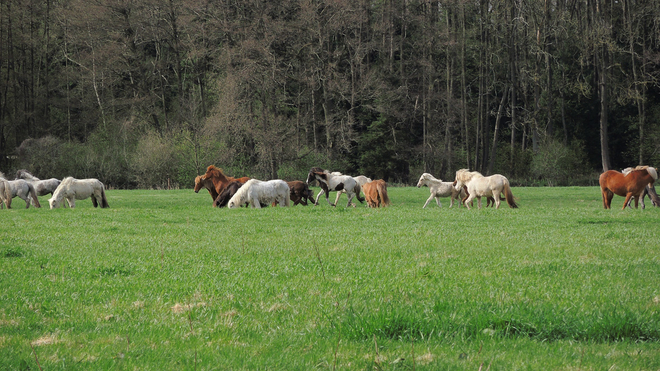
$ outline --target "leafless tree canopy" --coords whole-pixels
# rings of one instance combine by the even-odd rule
[[[516,184],[570,184],[581,180],[568,174],[585,173],[585,180],[601,170],[642,164],[657,165],[660,155],[660,93],[658,84],[660,8],[654,1],[554,0],[457,0],[443,1],[387,0],[256,0],[104,0],[36,1],[0,0],[0,170],[28,168],[38,177],[94,176],[115,187],[192,187],[192,178],[214,163],[232,175],[265,178],[303,178],[311,165],[410,184],[424,171],[449,179],[457,168],[468,168],[487,173],[505,173]]]

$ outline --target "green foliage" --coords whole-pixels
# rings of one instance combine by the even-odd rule
[[[79,200],[75,209],[1,209],[0,270],[0,299],[0,357],[3,367],[37,369],[35,357],[43,369],[271,369],[349,369],[477,369],[484,364],[496,369],[640,369],[660,369],[657,346],[660,341],[659,266],[654,241],[659,210],[603,210],[598,187],[512,188],[520,209],[420,208],[428,195],[428,188],[390,187],[391,207],[379,209],[320,206],[232,210],[212,208],[208,194],[189,191],[108,190],[110,209],[94,209],[89,200]]]
[[[588,178],[593,178],[593,175],[586,165],[586,156],[580,143],[575,141],[568,147],[554,140],[548,140],[541,145],[537,153],[533,154],[530,166],[530,172],[533,177],[549,186],[583,185]]]

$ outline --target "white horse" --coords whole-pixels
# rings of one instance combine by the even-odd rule
[[[358,183],[354,189],[355,194],[359,196],[362,190],[363,185],[372,181],[372,179],[367,177],[363,175],[360,175],[352,178]],[[334,205],[335,204],[336,206],[342,194],[346,194],[346,190],[344,189],[339,191],[338,190]],[[343,176],[342,172],[330,172],[334,176]],[[317,202],[320,196],[326,192],[322,189],[319,195],[317,195],[316,200]],[[355,204],[351,203],[352,206],[355,206]]]
[[[29,208],[31,202],[35,207],[40,208],[41,206],[38,200],[36,192],[32,184],[22,179],[17,179],[15,180],[8,181],[11,190],[11,194],[12,198],[19,197],[26,202],[26,208]]]
[[[4,208],[5,204],[7,205],[7,209],[11,209],[12,195],[11,188],[7,180],[2,172],[0,172],[0,208]]]
[[[652,202],[653,206],[660,207],[660,199],[656,193],[655,188],[653,184],[647,185],[639,198],[641,201],[642,209],[646,208],[645,207],[644,199],[647,194]],[[643,168],[645,168],[642,166],[635,167],[637,168],[629,167],[621,171],[625,175],[629,174],[633,170]],[[632,208],[631,204],[633,199],[631,198],[627,206],[630,208]]]
[[[61,181],[55,178],[46,179],[42,180],[34,176],[26,170],[18,170],[16,175],[16,179],[23,179],[32,184],[38,196],[43,196],[48,194],[52,194],[57,188],[61,182]]]
[[[314,180],[318,181],[322,189],[317,196],[315,201],[315,205],[318,205],[318,201],[321,195],[325,193],[327,202],[332,206],[336,206],[336,204],[331,204],[329,200],[329,191],[340,191],[344,190],[346,192],[348,199],[347,207],[352,206],[356,207],[352,202],[352,200],[355,196],[362,204],[364,200],[359,193],[361,189],[358,183],[353,177],[346,175],[335,175],[319,168],[312,168],[310,171],[306,182],[310,185]]]
[[[428,186],[430,191],[430,196],[426,201],[423,207],[424,209],[434,197],[438,206],[441,207],[440,197],[450,197],[451,199],[449,208],[453,207],[454,199],[466,197],[466,193],[462,187],[458,190],[454,187],[453,182],[444,182],[440,179],[435,178],[429,173],[423,173],[419,179],[416,187],[420,188],[424,185]],[[459,199],[459,206],[461,203]]]
[[[249,203],[252,208],[261,208],[261,204],[267,205],[276,202],[281,206],[290,206],[290,192],[288,184],[285,181],[278,179],[267,181],[262,181],[255,179],[251,179],[238,189],[232,198],[228,202],[227,207],[231,209],[238,208],[244,204]]]
[[[466,169],[461,169],[456,172],[456,182],[455,189],[460,190],[466,184],[469,197],[464,202],[466,207],[470,209],[469,203],[476,197],[478,200],[478,206],[480,210],[482,206],[481,201],[481,197],[493,197],[497,208],[500,206],[500,195],[504,194],[507,202],[511,208],[517,208],[508,179],[500,174],[496,174],[491,176],[485,177],[480,172],[470,172]]]
[[[107,208],[109,207],[106,196],[103,183],[98,180],[93,178],[87,179],[76,179],[72,177],[65,177],[55,191],[50,199],[48,199],[51,209],[58,208],[64,198],[72,209],[75,207],[75,200],[82,200],[91,197],[94,208],[99,205],[103,208]]]

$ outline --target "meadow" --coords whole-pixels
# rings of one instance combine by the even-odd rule
[[[345,195],[336,209],[323,202],[318,206],[232,210],[212,208],[209,194],[187,190],[107,190],[110,209],[94,209],[90,200],[78,201],[75,209],[48,210],[47,196],[39,199],[44,207],[25,209],[23,201],[15,198],[11,210],[0,210],[0,370],[306,370],[660,370],[660,257],[658,245],[660,209],[620,210],[624,199],[615,195],[612,210],[604,210],[598,187],[512,188],[520,208],[481,209],[450,208],[446,198],[441,209],[433,203],[422,210],[429,188],[388,188],[393,206],[383,209],[345,208]]]

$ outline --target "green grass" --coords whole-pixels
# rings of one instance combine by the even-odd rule
[[[660,370],[660,256],[658,252],[660,209],[620,210],[623,198],[615,197],[612,210],[604,210],[597,187],[571,187],[567,188],[513,188],[521,209],[448,209],[449,202],[421,209],[428,195],[428,188],[389,188],[393,206],[385,209],[345,208],[345,195],[336,209],[328,206],[229,210],[212,208],[209,195],[190,191],[107,191],[111,209],[94,209],[89,200],[79,201],[76,209],[23,209],[23,200],[15,199],[12,210],[0,210],[0,370],[40,369],[49,370],[129,369],[154,370],[296,369],[479,370],[563,369],[580,370],[623,369]]]

